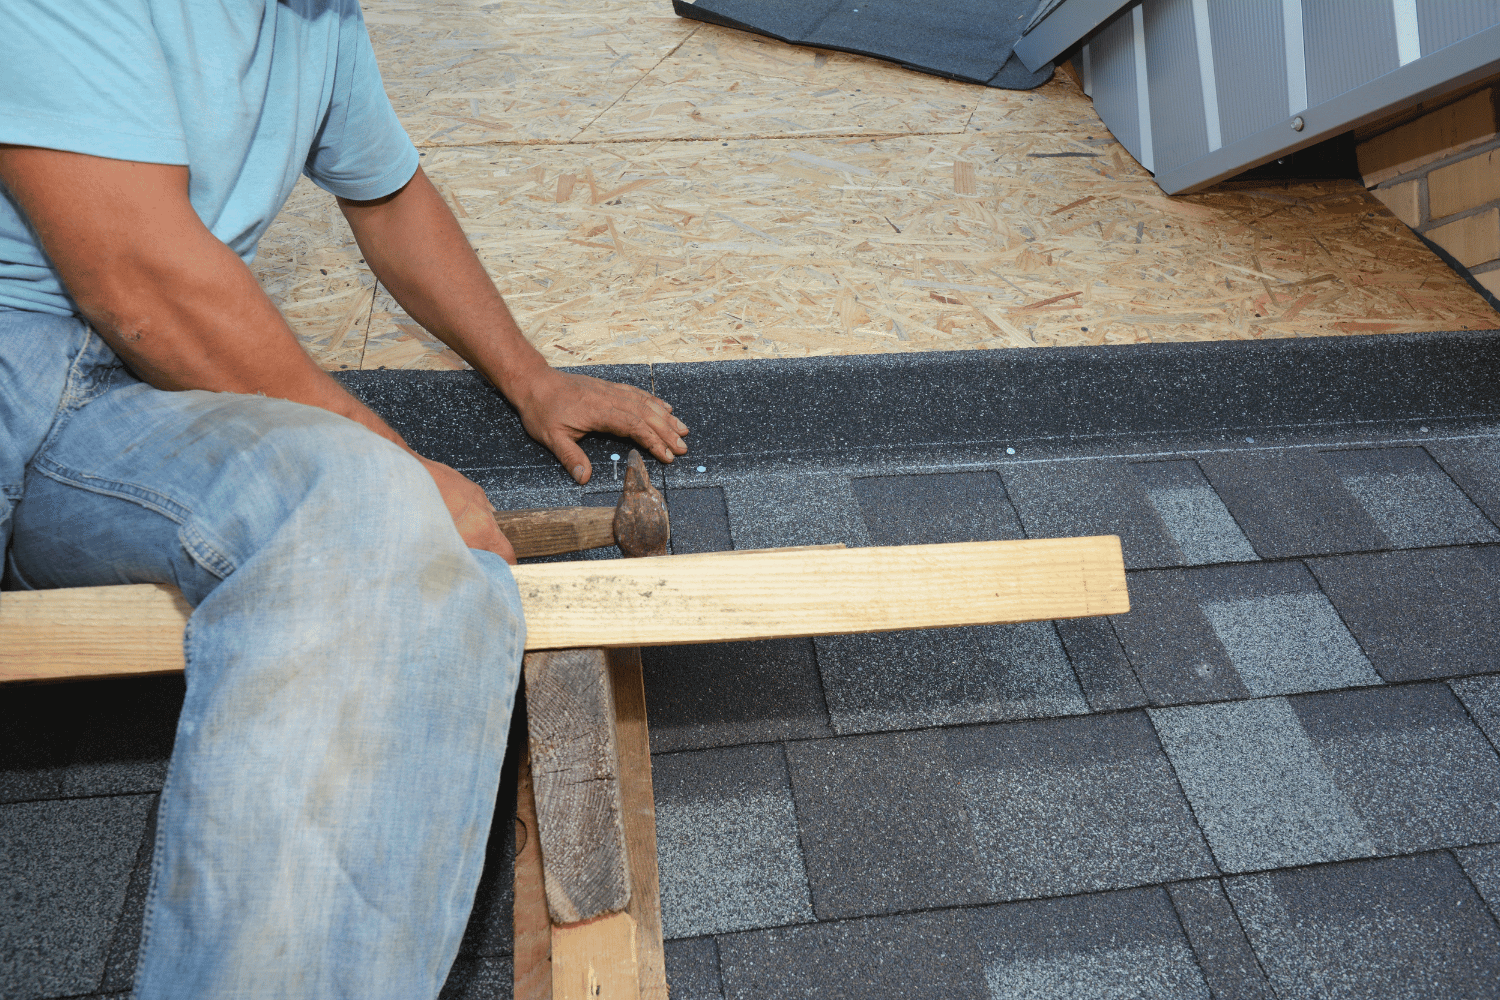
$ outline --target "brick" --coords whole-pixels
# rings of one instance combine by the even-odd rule
[[[1445,249],[1462,265],[1470,267],[1500,258],[1500,209],[1493,208],[1426,231],[1423,235]]]
[[[1421,224],[1422,220],[1419,201],[1420,181],[1414,180],[1388,187],[1375,189],[1370,192],[1383,203],[1398,218],[1407,225],[1414,228]]]
[[[1430,217],[1437,219],[1468,210],[1500,198],[1500,149],[1490,149],[1454,163],[1432,170],[1428,176],[1429,205]]]
[[[1358,165],[1366,185],[1373,185],[1494,137],[1497,127],[1494,93],[1489,88],[1367,140],[1356,147]]]

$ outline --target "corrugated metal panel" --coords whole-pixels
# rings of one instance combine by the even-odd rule
[[[1311,107],[1358,87],[1399,67],[1395,17],[1391,0],[1310,0],[1302,5],[1307,69],[1308,103]]]
[[[1192,0],[1146,0],[1143,6],[1152,131],[1153,170],[1172,169],[1209,152]]]
[[[1142,157],[1138,117],[1132,14],[1127,10],[1098,33],[1090,42],[1090,64],[1095,108],[1120,143],[1138,160]]]
[[[1417,0],[1417,16],[1421,39],[1421,51],[1424,56],[1500,22],[1500,0]]]
[[[1222,142],[1229,144],[1284,120],[1288,106],[1282,14],[1282,0],[1208,0],[1215,64]],[[1245,95],[1255,95],[1254,100],[1247,100]]]

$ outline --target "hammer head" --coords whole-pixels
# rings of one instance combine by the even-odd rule
[[[642,457],[636,449],[629,451],[623,495],[616,508],[613,525],[616,541],[625,557],[667,555],[670,532],[667,510],[662,495],[650,482]]]

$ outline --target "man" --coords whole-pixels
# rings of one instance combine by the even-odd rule
[[[456,952],[480,872],[525,636],[518,597],[505,561],[514,559],[481,490],[454,470],[422,458],[310,360],[245,264],[302,171],[336,196],[373,271],[410,314],[490,380],[519,409],[526,431],[551,449],[581,484],[591,473],[577,438],[594,429],[632,436],[662,462],[685,452],[685,427],[662,401],[635,389],[553,371],[526,341],[419,163],[384,94],[356,0],[9,0],[0,33],[0,528],[8,589],[156,581],[179,585],[195,609],[186,634],[187,692],[164,789],[136,983],[137,998],[415,998],[436,996]]]

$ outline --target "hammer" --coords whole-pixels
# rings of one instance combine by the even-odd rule
[[[614,508],[594,507],[552,508],[498,511],[494,515],[497,525],[511,543],[518,558],[546,556],[617,544],[626,557],[665,555],[670,534],[667,511],[661,493],[651,484],[639,451],[632,449],[629,453],[622,497]]]

